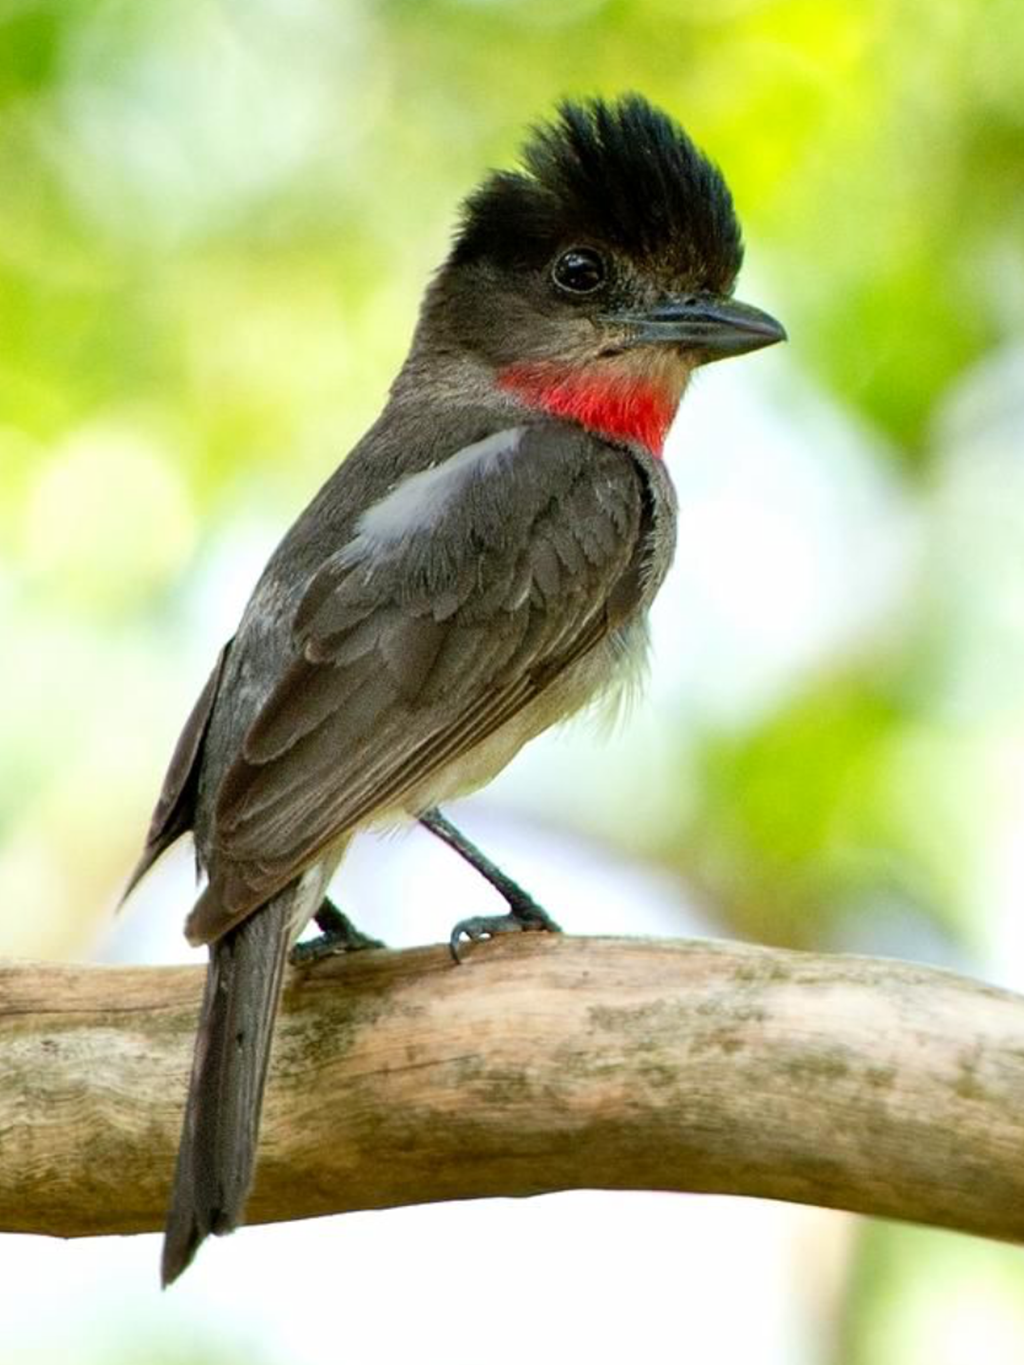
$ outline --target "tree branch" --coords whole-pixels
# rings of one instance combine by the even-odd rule
[[[363,953],[289,973],[278,1029],[250,1221],[292,1219],[355,1209],[586,1187],[728,1192],[832,1206],[1024,1241],[1024,999],[945,972],[874,959],[817,956],[706,942],[605,940],[530,935],[467,948],[465,964],[455,968],[442,948]],[[162,1224],[179,1129],[201,981],[199,968],[83,968],[18,964],[0,970],[0,1230],[72,1235],[150,1231]]]

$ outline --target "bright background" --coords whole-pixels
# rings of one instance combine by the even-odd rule
[[[682,498],[681,553],[658,607],[650,700],[607,746],[583,726],[539,743],[459,816],[574,932],[709,932],[795,946],[909,955],[1024,986],[1024,6],[1013,0],[132,0],[5,0],[0,13],[0,952],[43,957],[184,958],[179,926],[191,896],[186,856],[168,859],[112,933],[112,911],[181,722],[273,543],[372,418],[405,349],[423,283],[444,252],[456,202],[561,95],[639,89],[677,115],[727,171],[749,242],[740,295],[783,318],[791,345],[704,372],[673,431],[669,460]],[[395,1212],[245,1232],[211,1248],[172,1294],[157,1293],[155,1238],[70,1243],[0,1238],[3,1362],[463,1362],[571,1359],[834,1365],[1024,1363],[1024,1261],[1018,1250],[834,1214],[740,1201],[583,1194]],[[453,919],[490,903],[452,856],[417,835],[358,846],[338,894],[364,926],[398,944],[442,938]]]

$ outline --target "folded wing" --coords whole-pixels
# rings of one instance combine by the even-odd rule
[[[329,560],[311,582],[295,619],[295,657],[268,697],[218,790],[209,889],[196,906],[187,929],[194,942],[214,939],[293,879],[347,831],[384,811],[401,807],[404,797],[503,726],[627,618],[641,596],[648,516],[645,476],[629,454],[561,430],[526,428],[493,457],[433,471],[417,488],[399,488],[361,519],[356,537]]]

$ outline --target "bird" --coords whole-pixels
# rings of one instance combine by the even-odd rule
[[[778,320],[732,297],[744,243],[726,179],[671,116],[635,92],[614,98],[569,99],[528,132],[515,168],[490,171],[463,204],[447,257],[426,289],[410,348],[377,419],[302,512],[271,556],[177,743],[127,895],[169,846],[191,831],[205,884],[185,923],[186,938],[210,951],[160,1269],[165,1287],[183,1273],[207,1235],[231,1232],[242,1220],[256,1165],[259,1123],[278,1002],[287,963],[372,944],[327,897],[327,888],[356,830],[418,819],[492,880],[507,900],[507,914],[462,920],[453,931],[450,946],[515,930],[555,930],[554,919],[450,824],[440,805],[490,781],[530,738],[588,706],[612,705],[642,677],[648,644],[647,612],[668,571],[675,545],[676,496],[662,456],[666,435],[695,368],[785,340]],[[325,933],[310,945],[297,940],[313,920]]]

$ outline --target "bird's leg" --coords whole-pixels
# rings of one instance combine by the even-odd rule
[[[329,956],[372,948],[381,948],[385,946],[382,942],[363,934],[341,910],[326,896],[314,918],[321,934],[316,938],[295,944],[291,950],[289,959],[292,965],[307,965]]]
[[[506,875],[468,839],[435,807],[419,816],[420,823],[455,851],[489,881],[508,903],[508,914],[472,917],[459,921],[451,932],[449,944],[453,960],[459,962],[459,944],[462,937],[477,941],[503,933],[527,931],[559,931],[559,927],[543,908],[513,880]]]

